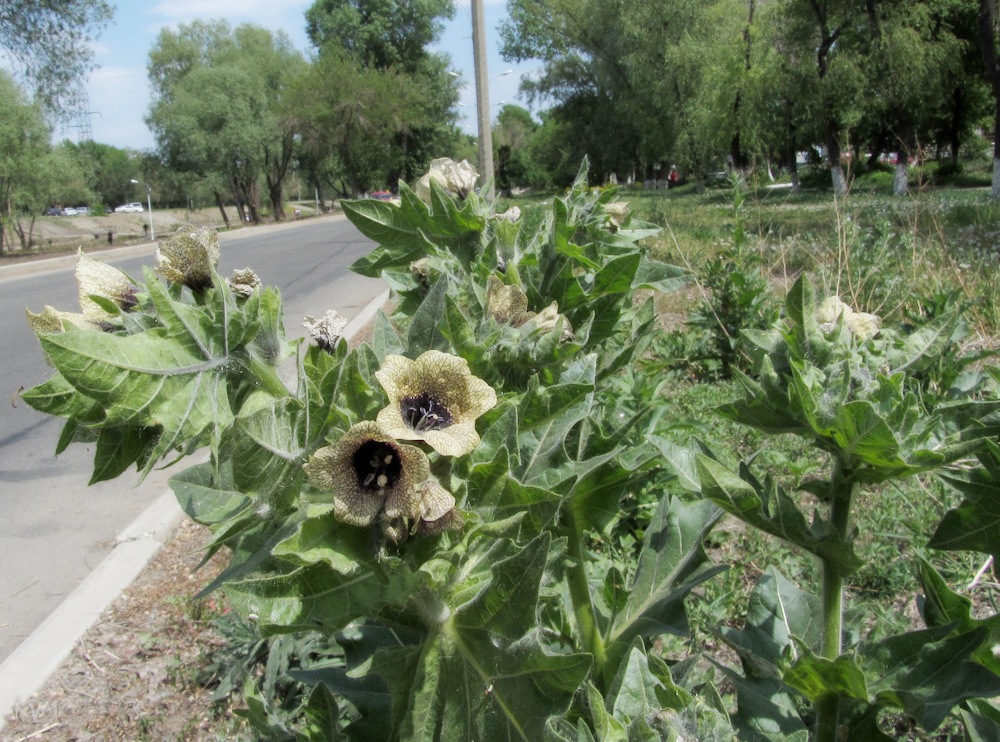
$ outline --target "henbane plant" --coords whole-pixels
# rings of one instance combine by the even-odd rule
[[[665,402],[638,365],[656,330],[652,301],[633,306],[636,290],[673,291],[686,281],[683,271],[649,258],[642,242],[657,229],[634,220],[612,190],[588,190],[585,167],[568,194],[535,211],[500,213],[476,191],[468,167],[437,161],[417,192],[400,183],[400,204],[365,200],[343,204],[350,221],[378,244],[353,270],[384,279],[395,292],[396,310],[376,319],[371,341],[352,349],[338,337],[344,323],[332,312],[306,318],[311,340],[287,342],[279,295],[246,269],[225,280],[216,273],[218,245],[211,231],[191,230],[161,247],[157,269],[136,280],[81,262],[81,315],[51,309],[29,317],[55,374],[23,396],[34,408],[67,419],[58,450],[76,441],[96,442],[93,481],[116,477],[135,464],[141,472],[205,448],[209,458],[170,480],[184,511],[213,531],[208,553],[228,552],[230,565],[204,591],[224,589],[233,608],[267,637],[319,636],[324,640],[323,662],[305,660],[294,675],[311,689],[295,715],[276,716],[248,682],[246,715],[260,738],[385,740],[882,739],[878,714],[896,708],[931,730],[955,707],[969,729],[997,732],[1000,713],[986,699],[1000,691],[993,646],[1000,637],[1000,617],[977,618],[927,562],[921,565],[927,630],[859,643],[843,624],[843,579],[859,566],[853,501],[859,489],[904,476],[942,472],[966,500],[943,520],[928,547],[997,552],[997,370],[964,373],[947,389],[924,395],[922,370],[947,353],[956,318],[946,315],[905,336],[836,301],[818,302],[804,277],[788,294],[782,321],[771,331],[744,334],[756,363],[753,377],[733,369],[746,391],[724,414],[776,434],[800,434],[827,454],[831,466],[794,494],[743,466],[731,471],[706,450],[685,451],[670,441]],[[737,699],[730,709],[708,675],[656,651],[659,637],[688,632],[685,599],[723,567],[710,564],[701,543],[724,511],[815,556],[822,565],[821,596],[795,586],[771,568],[762,575],[742,626],[719,629],[742,660],[744,674],[722,669]],[[637,543],[615,541],[619,521],[637,521],[636,500],[653,505],[639,522]]]
[[[817,302],[808,278],[802,276],[786,297],[784,318],[773,331],[743,333],[756,359],[755,377],[737,373],[745,395],[720,409],[726,417],[771,433],[800,435],[828,456],[828,470],[815,472],[798,493],[785,490],[771,474],[761,479],[744,463],[734,472],[706,451],[673,456],[690,487],[745,523],[816,556],[822,566],[819,595],[796,587],[772,568],[763,575],[752,598],[744,629],[720,628],[722,638],[740,655],[744,675],[725,670],[737,688],[738,710],[733,722],[749,738],[836,740],[891,739],[878,725],[882,711],[902,712],[925,730],[934,731],[953,708],[961,706],[968,730],[996,734],[996,707],[982,700],[1000,694],[1000,665],[993,651],[1000,631],[1000,615],[977,622],[927,560],[918,565],[924,586],[923,616],[929,628],[861,642],[844,624],[844,581],[864,563],[854,547],[861,524],[852,507],[860,489],[919,474],[945,473],[970,500],[943,520],[928,546],[940,549],[971,549],[997,554],[996,518],[982,508],[989,491],[995,492],[996,438],[1000,422],[996,367],[965,374],[948,389],[924,394],[922,370],[940,365],[959,319],[955,312],[942,315],[908,336],[882,327],[877,316],[854,311],[836,296]],[[963,471],[978,450],[983,473],[962,476],[949,467],[961,463]]]
[[[651,382],[624,393],[616,380],[646,348],[655,326],[651,301],[633,307],[635,290],[672,291],[684,283],[683,271],[650,259],[641,243],[656,228],[634,221],[612,191],[589,191],[584,168],[571,191],[535,214],[499,213],[472,188],[468,167],[437,161],[417,192],[400,183],[400,204],[357,200],[343,205],[353,224],[379,244],[354,270],[386,279],[397,299],[393,316],[378,315],[371,342],[352,349],[336,336],[343,324],[320,308],[307,321],[313,341],[286,341],[279,295],[246,270],[226,281],[214,270],[219,248],[212,233],[194,230],[160,247],[158,274],[147,269],[126,303],[92,288],[85,294],[108,313],[98,326],[79,327],[54,310],[32,324],[55,371],[51,379],[23,395],[35,409],[67,418],[59,449],[75,441],[96,441],[93,480],[112,478],[135,464],[142,472],[205,447],[209,460],[177,473],[170,482],[187,514],[213,530],[209,552],[227,551],[230,565],[205,590],[224,589],[232,606],[265,636],[318,634],[341,648],[338,662],[300,668],[312,690],[293,718],[271,716],[250,689],[248,716],[261,737],[319,739],[599,739],[733,737],[726,709],[710,682],[690,687],[652,648],[658,636],[688,631],[684,603],[690,591],[720,569],[708,563],[700,543],[721,512],[708,501],[686,503],[666,493],[673,476],[653,441],[660,422]],[[597,547],[638,492],[656,492],[636,560],[627,549]]]

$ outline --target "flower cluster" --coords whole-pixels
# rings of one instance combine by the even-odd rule
[[[207,227],[198,228],[187,226],[179,230],[173,238],[158,245],[155,256],[157,263],[155,270],[161,276],[172,282],[184,285],[196,291],[200,291],[212,285],[212,273],[218,265],[220,254],[218,236],[214,229]]]
[[[838,319],[842,319],[845,326],[853,336],[862,341],[872,338],[880,331],[881,319],[876,315],[856,311],[837,296],[830,296],[825,299],[816,310],[816,319],[823,331],[828,332],[833,331]]]
[[[528,298],[520,286],[503,284],[497,277],[491,275],[488,280],[487,291],[487,314],[502,324],[508,324],[514,327],[532,329],[539,329],[545,332],[550,332],[561,326],[562,340],[571,340],[574,336],[573,329],[568,319],[558,312],[558,303],[554,301],[540,312],[536,313],[528,310]]]
[[[138,285],[124,272],[103,262],[89,257],[81,249],[78,254],[75,272],[81,313],[64,312],[46,305],[41,313],[25,312],[29,325],[35,332],[63,332],[67,325],[86,330],[109,330],[118,317],[118,311],[129,312],[137,306]]]
[[[460,456],[472,452],[481,442],[474,421],[497,403],[496,392],[482,380],[472,375],[465,359],[431,349],[413,360],[397,355],[388,355],[376,375],[390,401],[374,420],[355,424],[338,442],[315,452],[305,467],[310,484],[333,495],[335,518],[356,527],[378,525],[387,539],[397,544],[412,534],[435,535],[462,525],[454,497],[431,477],[429,458],[421,448],[398,441],[423,441],[441,456]]]
[[[443,189],[455,194],[464,199],[473,191],[479,175],[476,169],[464,159],[459,164],[450,158],[439,158],[431,162],[429,172],[421,177],[416,183],[415,190],[418,197],[425,202],[430,203],[431,182],[435,182]]]

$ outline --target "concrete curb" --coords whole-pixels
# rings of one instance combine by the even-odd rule
[[[85,632],[93,626],[101,615],[132,583],[171,537],[184,516],[172,491],[168,489],[116,537],[114,548],[88,576],[0,665],[0,731],[6,725],[6,719],[17,706],[39,690],[67,659]],[[346,326],[343,337],[348,340],[372,320],[391,295],[387,289],[367,304]]]

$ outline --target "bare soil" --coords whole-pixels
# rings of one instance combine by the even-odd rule
[[[213,691],[195,671],[204,664],[204,658],[225,644],[210,622],[221,610],[213,595],[194,602],[191,598],[225,566],[219,555],[195,573],[209,538],[209,530],[186,519],[160,552],[125,593],[120,596],[85,635],[68,659],[39,692],[15,709],[0,733],[3,742],[44,741],[48,742],[166,740],[230,740],[239,737],[239,721],[228,704],[215,704],[212,699]]]

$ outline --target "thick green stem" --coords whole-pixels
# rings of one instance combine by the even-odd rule
[[[249,369],[255,381],[265,390],[273,396],[278,397],[285,397],[289,396],[288,388],[280,378],[275,368],[255,356],[252,352],[249,356]]]
[[[842,653],[843,575],[829,559],[823,559],[823,588],[822,599],[823,621],[822,654],[825,659],[834,660]],[[833,498],[830,516],[830,522],[836,538],[846,544],[850,535],[850,510],[855,481],[849,470],[839,461],[833,473]],[[830,694],[817,702],[817,713],[816,742],[835,742],[837,738],[839,699],[837,694]]]
[[[568,540],[568,552],[570,563],[567,568],[567,578],[578,630],[585,651],[593,655],[595,664],[593,677],[598,688],[603,690],[605,665],[606,658],[604,641],[597,624],[587,576],[582,534],[581,529],[574,515],[568,512],[566,516],[566,533]]]

